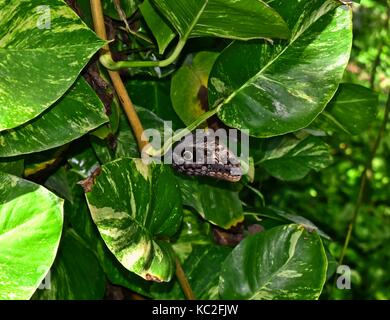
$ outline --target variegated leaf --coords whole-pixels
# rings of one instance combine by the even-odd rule
[[[236,225],[244,220],[243,209],[242,204],[237,191],[230,190],[228,186],[222,187],[215,183],[202,180],[201,181],[180,175],[178,178],[182,192],[183,198],[183,204],[193,208],[206,220],[224,229],[228,229]]]
[[[319,137],[310,136],[303,139],[299,139],[291,135],[271,138],[263,140],[263,153],[260,157],[260,159],[256,159],[256,164],[264,167],[269,174],[279,179],[289,181],[302,179],[312,170],[318,171],[325,168],[330,165],[333,161],[329,146]]]
[[[139,7],[140,11],[148,26],[151,30],[157,42],[159,49],[159,53],[163,54],[166,49],[171,42],[176,36],[176,34],[171,26],[166,21],[162,16],[156,7],[152,4],[151,0],[145,0]]]
[[[24,161],[23,159],[11,158],[0,158],[0,172],[8,173],[17,176],[22,176],[24,169]]]
[[[183,268],[197,300],[212,300],[219,299],[218,285],[221,266],[223,262],[232,250],[230,247],[216,245],[211,243],[204,245],[195,245],[191,253],[183,264]],[[173,285],[169,284],[162,286],[158,284],[154,284],[151,288],[151,295],[157,299],[185,299],[183,292],[177,280]]]
[[[177,114],[184,123],[188,125],[195,121],[199,116],[206,112],[208,108],[207,102],[207,86],[209,74],[214,63],[219,53],[203,51],[196,54],[190,62],[182,66],[172,77],[170,94],[173,107]]]
[[[288,38],[290,33],[287,25],[280,15],[273,9],[264,2],[260,0],[158,0],[153,0],[154,3],[172,24],[181,36],[188,34],[192,37],[209,36],[246,40],[260,38]]]
[[[284,300],[301,300],[318,299],[326,279],[327,261],[325,251],[320,238],[316,232],[310,233],[301,226],[294,224],[272,228],[267,231],[250,236],[241,242],[232,252],[224,262],[222,267],[219,286],[220,295],[224,299]]]
[[[311,126],[315,129],[319,128],[328,131],[334,131],[348,133],[354,135],[360,134],[369,127],[369,126],[376,118],[378,110],[378,96],[374,91],[359,85],[347,83],[343,83],[339,87],[337,92],[322,114],[316,120]]]
[[[55,258],[61,235],[63,220],[63,201],[45,188],[28,181],[0,172],[0,300],[29,299],[33,294],[49,270]]]
[[[180,261],[184,262],[192,252],[194,246],[199,245],[208,245],[213,243],[212,228],[210,224],[208,223],[198,215],[190,210],[184,209],[183,212],[183,219],[182,226],[179,233],[176,238],[174,243],[172,245],[175,252]]]
[[[42,0],[18,0],[12,1],[0,0],[0,131],[16,127],[36,117],[56,101],[67,91],[94,53],[104,44],[79,18],[62,0],[51,0],[50,2]]]
[[[82,136],[92,130],[107,122],[109,118],[105,115],[104,106],[96,94],[83,78],[80,78],[71,90],[52,107],[40,116],[28,123],[10,130],[0,132],[0,157],[6,157],[43,151],[66,144]]]
[[[103,165],[101,174],[97,178],[91,192],[86,194],[91,215],[108,247],[122,264],[129,270],[148,280],[160,281],[170,281],[174,271],[174,262],[172,258],[170,245],[161,239],[172,237],[176,233],[181,222],[182,213],[180,189],[170,168],[166,166],[153,164],[149,165],[144,164],[141,159],[133,159],[125,158]]]
[[[269,137],[295,131],[308,125],[321,113],[336,91],[349,59],[352,41],[352,27],[351,10],[344,7],[335,8],[341,4],[333,0],[303,0],[298,4],[278,0],[269,4],[279,8],[285,7],[291,9],[285,14],[290,17],[289,22],[293,31],[292,40],[273,44],[263,41],[253,41],[248,43],[236,42],[227,48],[218,58],[210,75],[209,86],[209,100],[211,106],[222,102],[222,107],[218,115],[223,122],[230,126],[241,129],[248,129],[250,135],[258,137]],[[295,17],[295,21],[290,21],[291,17]]]
[[[44,283],[50,284],[50,288],[46,288],[38,289],[32,299],[47,300],[95,300],[104,298],[106,281],[104,273],[94,253],[86,245],[77,233],[73,229],[69,229],[64,232],[56,259],[51,269],[50,279]]]

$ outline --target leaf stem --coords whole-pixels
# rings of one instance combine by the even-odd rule
[[[174,62],[178,58],[184,47],[193,29],[197,23],[207,4],[209,0],[206,0],[193,20],[188,28],[184,34],[180,34],[179,40],[174,50],[170,56],[166,59],[159,61],[119,61],[115,62],[112,58],[111,54],[107,52],[100,57],[100,61],[107,69],[112,70],[118,70],[127,68],[142,67],[164,67],[168,66]]]
[[[195,129],[201,124],[214,115],[219,112],[223,104],[221,103],[215,108],[203,114],[188,126],[185,129],[181,130],[172,137],[166,140],[162,148],[156,150],[149,144],[143,151],[150,156],[155,157],[161,156],[165,154],[171,147],[174,143],[180,141],[184,137],[190,132]]]
[[[148,144],[143,134],[144,130],[139,118],[136,112],[133,104],[128,94],[124,84],[118,72],[113,71],[109,70],[109,75],[112,81],[113,85],[121,103],[129,121],[137,141],[140,152]],[[95,31],[98,36],[104,40],[107,40],[107,35],[104,22],[103,9],[102,10],[101,0],[90,0],[91,8]],[[108,44],[106,44],[101,51],[102,56],[111,56],[110,50]]]
[[[100,57],[100,61],[107,69],[112,70],[117,70],[129,68],[155,67],[164,67],[168,66],[174,62],[178,58],[184,47],[187,39],[185,38],[181,38],[173,52],[167,59],[159,61],[114,61],[111,56],[110,52],[107,52]]]
[[[176,276],[179,282],[185,296],[186,296],[187,300],[196,300],[196,299],[191,287],[187,278],[184,271],[178,258],[176,256],[175,260],[176,266]]]
[[[261,201],[263,207],[267,206],[266,205],[264,195],[258,190],[251,186],[250,185],[249,183],[244,183],[245,187],[246,187],[259,197]]]
[[[355,224],[363,202],[365,192],[367,187],[368,181],[368,173],[372,167],[372,162],[376,154],[382,140],[386,131],[387,124],[389,119],[390,109],[390,91],[389,89],[385,110],[384,118],[382,124],[375,141],[361,177],[360,186],[358,195],[353,213],[352,218],[348,226],[348,229],[344,244],[339,260],[339,265],[342,264],[351,239],[353,229]]]

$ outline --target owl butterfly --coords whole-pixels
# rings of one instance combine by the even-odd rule
[[[212,130],[208,131],[204,131],[201,135],[200,133],[187,135],[183,140],[174,147],[173,152],[173,161],[172,165],[178,172],[193,176],[206,176],[222,180],[233,182],[237,182],[241,179],[242,173],[240,162],[236,157],[227,147],[223,145],[218,136],[212,134]]]

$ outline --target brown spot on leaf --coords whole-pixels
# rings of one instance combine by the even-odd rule
[[[225,246],[234,246],[240,243],[244,238],[244,231],[243,226],[244,225],[240,224],[228,230],[224,230],[220,228],[216,227],[213,229],[213,233],[214,239],[218,244]]]
[[[152,281],[160,283],[163,281],[161,279],[148,273],[148,274],[145,275],[145,279],[149,281]]]
[[[106,114],[109,115],[112,113],[111,106],[113,102],[114,95],[112,86],[101,77],[97,65],[97,61],[89,65],[84,75],[85,79],[94,90],[100,99],[103,103],[105,107]]]
[[[96,181],[96,177],[100,175],[101,171],[101,167],[97,167],[91,174],[89,177],[84,180],[81,181],[77,184],[80,184],[83,188],[85,193],[91,192],[94,185]]]
[[[264,231],[265,230],[264,227],[258,224],[252,224],[254,225],[249,225],[248,228],[248,233],[251,234],[256,234]]]
[[[115,135],[111,134],[109,134],[107,138],[108,147],[112,150],[116,150],[118,144],[117,139],[117,137]]]
[[[199,89],[197,96],[199,101],[200,101],[201,106],[202,110],[208,111],[208,91],[207,87],[206,87],[202,85]]]

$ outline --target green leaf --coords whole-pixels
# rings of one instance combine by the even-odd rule
[[[65,233],[62,239],[56,259],[51,269],[49,278],[47,278],[49,283],[44,283],[51,287],[37,290],[33,298],[43,300],[92,300],[103,299],[105,292],[105,286],[106,282],[104,273],[99,264],[93,252],[88,249],[74,230],[68,229]]]
[[[17,177],[0,172],[0,300],[17,299],[29,299],[46,275],[55,258],[61,235],[63,220],[63,201],[43,187]]]
[[[200,179],[193,179],[179,176],[179,180],[183,198],[183,204],[193,208],[206,220],[224,229],[228,229],[236,225],[244,220],[242,204],[241,203],[238,192],[220,186],[216,184],[208,183]]]
[[[187,38],[190,34],[194,27],[197,23],[200,17],[203,13],[208,1],[209,0],[160,0],[152,0],[154,4],[161,12],[172,24],[173,26],[179,34],[181,38]]]
[[[183,265],[183,269],[196,298],[199,300],[214,300],[219,298],[218,288],[220,271],[222,263],[233,249],[226,247],[210,244],[207,245],[195,245],[190,255]],[[162,285],[160,284],[154,284],[151,288],[152,296],[156,299],[186,299],[178,282],[176,280],[173,284],[171,283]]]
[[[78,183],[80,179],[77,173],[73,171],[68,171],[68,177],[69,187],[72,192],[73,203],[65,202],[65,218],[69,224],[85,242],[90,250],[93,251],[110,283],[128,288],[133,291],[145,296],[149,295],[147,290],[150,285],[150,283],[133,273],[127,270],[116,258],[107,247],[100,234],[89,212],[83,189]],[[80,170],[85,172],[90,169],[90,165],[83,166],[86,163],[79,163]],[[92,150],[90,148],[86,150]]]
[[[332,277],[336,272],[339,264],[338,263],[338,262],[332,255],[328,250],[325,250],[327,258],[328,263],[327,274],[327,280],[330,280],[330,282]]]
[[[267,231],[256,234],[245,239],[237,246],[223,263],[220,280],[220,294],[223,299],[280,300],[291,300],[299,299],[303,300],[318,299],[326,279],[327,261],[325,251],[319,236],[315,233],[309,233],[303,227],[296,225],[287,225],[273,228]]]
[[[67,174],[65,167],[60,167],[60,168],[53,173],[53,174],[48,177],[44,184],[44,186],[57,195],[62,198],[67,200],[71,202],[73,201],[72,195],[69,186]]]
[[[202,300],[213,300],[219,298],[218,292],[219,278],[222,265],[223,262],[231,252],[232,248],[214,245],[200,246],[202,245],[195,245],[191,254],[184,264],[183,267],[187,276],[191,286],[197,299]]]
[[[93,90],[89,86],[83,78],[80,78],[71,90],[51,108],[37,118],[28,123],[14,129],[8,130],[0,133],[0,157],[6,157],[43,151],[63,145],[72,141],[80,137],[108,121],[104,111],[104,106]]]
[[[22,176],[24,169],[24,160],[22,159],[4,158],[0,158],[0,172],[8,173],[17,176]]]
[[[293,223],[298,224],[304,227],[310,232],[315,231],[322,237],[328,240],[332,239],[324,232],[316,226],[313,222],[302,216],[295,214],[287,212],[271,207],[266,207],[259,210],[260,216],[278,220],[282,219],[287,223]]]
[[[139,2],[138,0],[121,0],[117,2],[120,4],[120,8],[123,12],[126,18],[130,17],[135,13],[138,8]],[[107,15],[112,18],[118,20],[122,20],[118,12],[118,10],[115,4],[115,0],[103,0],[102,2],[104,14]]]
[[[334,0],[321,1],[305,0],[299,4],[303,6],[293,29],[293,35],[290,41],[272,44],[266,41],[236,42],[224,50],[217,60],[210,75],[209,92],[210,107],[221,100],[222,107],[218,115],[223,122],[232,127],[242,129],[248,129],[250,135],[258,137],[269,137],[283,134],[303,128],[310,124],[323,110],[336,91],[345,69],[350,55],[352,35],[351,11],[344,8],[333,9],[338,5]],[[281,5],[285,4],[284,0]]]
[[[107,246],[127,269],[134,272],[147,280],[164,281],[170,281],[174,271],[174,262],[171,255],[171,249],[167,243],[159,239],[172,237],[176,233],[181,222],[182,214],[180,191],[176,180],[170,168],[162,165],[145,165],[141,159],[121,159],[102,166],[102,173],[98,176],[91,192],[86,194],[92,216]]]
[[[284,136],[282,137],[276,137],[265,141],[264,152],[261,159],[255,162],[263,167],[264,167],[269,174],[279,179],[289,181],[301,179],[307,175],[312,170],[318,171],[327,167],[333,162],[329,147],[321,138],[310,136],[304,139],[298,139],[292,136]]]
[[[171,42],[176,36],[176,34],[170,25],[166,22],[164,18],[161,14],[149,0],[145,0],[139,7],[142,14],[148,26],[151,30],[157,42],[159,49],[159,53],[163,54],[166,49]]]
[[[92,29],[93,27],[93,20],[92,16],[91,9],[90,1],[82,0],[74,0],[80,12],[77,13],[80,14],[80,17],[86,25]]]
[[[104,43],[95,35],[63,1],[59,0],[46,1],[40,0],[33,1],[19,0],[12,1],[0,0],[0,93],[0,131],[17,127],[36,117],[61,97],[75,81],[81,71],[91,58]]]
[[[119,129],[114,139],[115,143],[115,150],[109,150],[113,148],[109,146],[110,142],[96,139],[91,140],[93,147],[99,159],[103,164],[120,158],[136,158],[140,157],[137,141],[135,137],[126,115],[122,113],[119,120]],[[162,133],[163,137],[164,121],[151,111],[141,107],[135,106],[138,115],[145,130],[150,129],[157,130]]]
[[[171,82],[171,98],[174,109],[183,122],[188,125],[195,121],[197,118],[208,110],[207,91],[207,86],[209,74],[215,61],[218,56],[218,53],[212,52],[198,52],[189,64],[184,64],[174,75]]]
[[[192,37],[210,36],[245,40],[259,38],[288,38],[290,33],[286,24],[278,13],[262,1],[257,0],[171,0],[153,0],[154,3],[172,24],[179,34],[183,37],[188,33]]]
[[[172,126],[174,130],[184,128],[183,124],[173,108],[170,95],[170,91],[171,81],[166,79],[154,80],[140,80],[131,80],[126,82],[126,87],[130,95],[132,100],[135,105],[149,110],[152,112],[162,120],[168,121],[172,121]]]
[[[175,252],[180,261],[183,263],[192,251],[195,245],[207,245],[213,243],[213,238],[212,234],[211,225],[204,220],[198,215],[188,210],[184,210],[183,213],[184,213],[182,226],[179,234],[176,240],[172,245]]]
[[[378,108],[378,95],[371,90],[362,86],[348,83],[342,83],[332,100],[318,119],[313,125],[314,127],[318,124],[321,128],[339,131],[343,131],[355,135],[360,134],[367,129],[372,122],[376,119]]]
[[[61,156],[68,147],[67,145],[41,152],[28,155],[24,157],[25,161],[24,170],[23,175],[26,177],[37,176],[46,170],[49,170],[51,166],[53,166],[61,160]]]
[[[89,147],[81,144],[80,148],[75,148],[72,154],[68,156],[67,162],[71,167],[71,171],[77,174],[79,179],[85,179],[91,175],[99,166],[99,162],[92,148],[87,148]],[[67,188],[70,189],[70,187]]]

